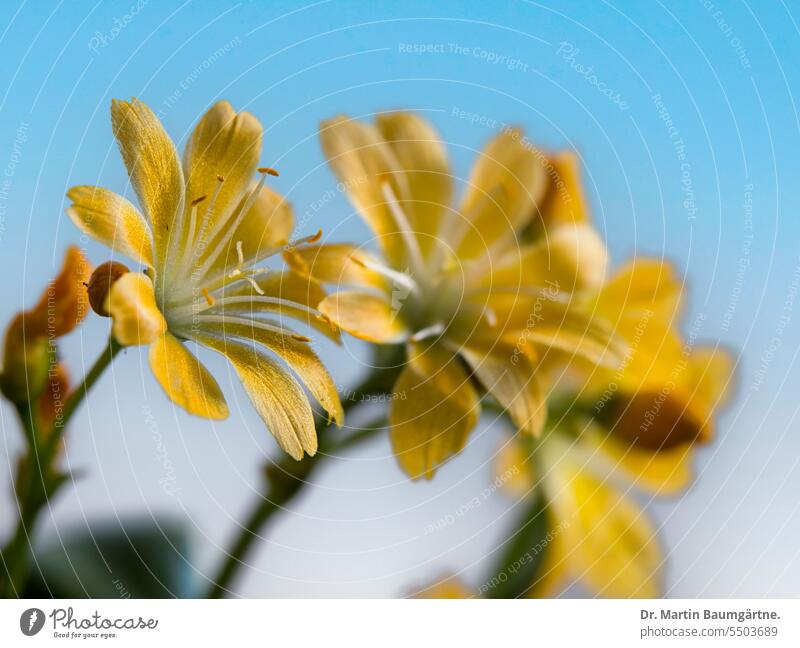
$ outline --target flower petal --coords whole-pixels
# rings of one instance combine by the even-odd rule
[[[568,294],[577,291],[596,291],[602,284],[608,259],[607,251],[603,241],[589,225],[562,225],[553,228],[547,235],[535,244],[514,245],[500,257],[493,260],[476,284],[492,289],[509,288],[522,291],[526,288],[550,286],[555,290]]]
[[[171,401],[184,409],[191,414],[209,419],[225,419],[228,415],[227,404],[219,386],[215,379],[193,354],[176,338],[168,332],[151,344],[149,351],[149,361],[153,373]]]
[[[533,230],[544,236],[553,226],[579,224],[589,220],[588,203],[583,192],[580,176],[580,162],[578,157],[573,151],[564,151],[549,157],[548,163],[549,188],[538,210],[538,216],[533,223]]]
[[[533,493],[537,483],[534,463],[530,447],[520,441],[520,437],[516,436],[507,440],[499,450],[495,456],[494,470],[496,479],[500,482],[505,492],[516,498],[528,497]]]
[[[242,266],[251,266],[276,253],[288,243],[294,227],[294,216],[290,204],[280,195],[265,186],[260,189],[255,201],[244,216],[237,223],[232,232],[224,227],[215,238],[206,245],[205,252],[197,261],[198,265],[204,264],[210,254],[216,254],[216,248],[222,246],[220,252],[209,266],[205,276],[225,277]],[[235,209],[244,209],[247,197]],[[240,260],[239,247],[242,255]]]
[[[306,341],[290,335],[282,334],[262,326],[270,322],[254,320],[249,324],[230,322],[206,325],[208,330],[214,332],[223,339],[234,337],[247,341],[253,341],[271,351],[282,359],[299,377],[312,395],[339,426],[343,425],[344,415],[336,385],[324,365]]]
[[[495,314],[498,329],[509,343],[519,345],[527,341],[545,349],[553,349],[565,351],[575,357],[584,358],[593,364],[615,368],[621,364],[628,349],[626,341],[619,336],[603,318],[591,316],[591,312],[579,303],[564,303],[547,294],[536,295],[514,294],[492,294],[487,303]]]
[[[344,186],[351,201],[362,216],[377,238],[377,242],[392,267],[402,267],[407,255],[406,244],[385,197],[382,186],[387,183],[397,199],[404,202],[410,197],[407,180],[393,150],[374,126],[340,116],[321,123],[320,136],[323,151],[331,168]]]
[[[520,130],[507,128],[490,141],[478,158],[472,170],[460,212],[467,221],[462,240],[457,249],[460,258],[474,258],[481,255],[499,239],[513,236],[532,218],[536,205],[541,202],[547,188],[548,178],[545,166],[547,161],[544,155],[533,147]]]
[[[113,319],[112,332],[117,341],[123,345],[134,345],[149,344],[162,337],[167,328],[166,322],[156,303],[153,285],[149,278],[141,273],[130,272],[123,275],[113,284],[106,299],[105,309]]]
[[[413,479],[424,476],[430,480],[438,468],[444,461],[462,450],[480,415],[480,400],[467,375],[458,362],[457,357],[437,344],[426,348],[412,342],[409,346],[409,363],[403,370],[395,385],[395,399],[392,403],[389,420],[391,427],[390,434],[393,450],[403,470]]]
[[[657,318],[668,323],[676,318],[680,306],[682,286],[670,264],[660,259],[635,258],[622,267],[604,286],[598,295],[596,301],[597,311],[609,318],[612,323],[616,323],[618,319],[638,320],[642,311],[653,311]]]
[[[354,286],[384,289],[389,285],[385,276],[369,268],[383,266],[382,262],[361,248],[350,244],[323,244],[321,245],[309,245],[289,249],[284,254],[284,258],[290,268],[298,274],[312,278],[321,283],[339,286]]]
[[[261,151],[263,129],[258,119],[248,112],[237,113],[228,101],[219,101],[206,112],[196,125],[184,151],[183,166],[187,181],[187,194],[190,201],[206,195],[206,201],[202,205],[204,226],[196,229],[195,239],[191,244],[196,243],[204,235],[213,240],[226,224],[236,215],[238,207],[247,194],[256,172]],[[261,240],[260,233],[255,242]],[[219,178],[225,179],[221,185]]]
[[[114,250],[133,260],[150,267],[154,265],[152,246],[152,236],[147,222],[134,205],[123,197],[111,191],[99,187],[85,186],[78,186],[70,189],[66,196],[74,202],[67,212],[73,222],[81,231]]]
[[[462,348],[460,353],[466,360],[485,389],[494,396],[502,407],[506,409],[513,423],[524,432],[536,436],[542,431],[547,417],[546,399],[538,379],[533,362],[523,354],[514,354],[514,348],[509,345],[499,345],[490,353],[484,353],[468,348]]]
[[[476,594],[472,591],[458,578],[454,576],[448,575],[440,578],[435,582],[414,593],[413,598],[422,599],[461,599],[476,598]]]
[[[145,214],[149,220],[153,234],[156,256],[161,259],[165,258],[169,237],[174,234],[174,226],[179,223],[182,216],[184,201],[184,179],[177,152],[174,145],[156,116],[145,104],[134,98],[130,103],[113,99],[111,110],[112,126],[132,184]]]
[[[691,484],[693,477],[692,462],[694,455],[692,444],[680,444],[668,449],[662,449],[655,452],[624,442],[597,425],[593,425],[584,430],[584,438],[586,442],[596,447],[608,458],[611,470],[620,472],[636,487],[659,496],[673,496],[686,488]]]
[[[385,298],[356,291],[342,291],[326,297],[319,305],[319,311],[336,325],[356,337],[370,342],[381,343],[396,343],[408,339],[409,332],[398,315],[398,308],[394,308]]]
[[[602,595],[615,598],[636,597],[648,598],[657,597],[660,592],[662,556],[654,529],[636,503],[585,471],[580,465],[571,461],[568,456],[553,468],[553,488],[548,489],[555,522],[561,525],[567,562],[572,573],[585,580],[592,589]]]
[[[694,350],[690,357],[687,372],[686,387],[692,407],[700,416],[702,423],[699,438],[699,442],[709,442],[713,436],[714,423],[712,418],[714,413],[729,401],[734,385],[734,359],[724,348],[700,347]]]
[[[341,340],[338,327],[318,311],[317,306],[326,296],[324,289],[314,280],[289,271],[276,271],[254,277],[255,286],[248,282],[244,281],[225,287],[222,298],[207,313],[238,314],[252,319],[262,314],[275,314],[279,316],[280,323],[284,326],[284,316],[316,329],[339,344]]]
[[[253,405],[271,433],[276,439],[281,448],[298,461],[303,458],[304,452],[313,456],[317,449],[317,439],[312,411],[305,392],[289,372],[263,353],[258,352],[253,345],[246,345],[212,336],[198,336],[199,341],[226,356],[233,365]]]
[[[453,191],[451,174],[445,148],[438,133],[428,121],[411,112],[382,113],[376,117],[376,126],[390,146],[402,168],[408,187],[408,202],[403,205],[413,229],[417,236],[423,254],[428,254],[435,243],[439,233],[443,214],[449,209]]]

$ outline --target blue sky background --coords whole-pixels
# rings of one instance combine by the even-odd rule
[[[800,575],[798,387],[797,355],[800,319],[794,310],[799,279],[800,127],[795,95],[800,79],[800,6],[795,2],[340,2],[146,2],[126,21],[135,2],[29,2],[5,7],[0,23],[0,172],[6,191],[0,195],[0,321],[32,303],[79,234],[64,216],[66,190],[74,184],[98,184],[123,192],[128,182],[108,119],[111,98],[139,97],[160,114],[168,131],[181,142],[208,105],[223,97],[258,116],[266,128],[262,163],[282,170],[272,185],[292,201],[303,234],[322,228],[332,240],[363,240],[368,234],[342,195],[312,208],[336,183],[323,161],[316,135],[319,121],[344,111],[356,117],[398,107],[426,112],[449,143],[454,173],[465,178],[475,153],[495,132],[487,120],[520,125],[543,148],[575,148],[581,154],[593,215],[617,263],[633,254],[666,255],[689,277],[687,324],[700,320],[699,339],[724,344],[739,353],[737,400],[720,419],[717,443],[699,453],[698,482],[680,498],[649,504],[668,556],[666,587],[670,596],[795,596]],[[237,590],[245,595],[393,596],[451,570],[478,587],[487,573],[483,559],[504,535],[513,504],[498,495],[438,532],[426,534],[424,528],[466,503],[492,479],[489,461],[504,434],[496,425],[477,429],[466,451],[428,484],[409,484],[394,464],[385,436],[319,473],[310,491],[260,545],[250,573]],[[233,407],[229,421],[211,424],[174,411],[150,375],[143,354],[131,349],[107,373],[71,428],[67,456],[71,468],[86,468],[87,476],[61,494],[46,525],[63,530],[107,515],[168,514],[188,516],[193,534],[193,562],[203,571],[256,493],[260,464],[277,449],[223,361],[203,356],[216,371]],[[95,318],[64,342],[65,356],[76,376],[97,356],[108,324]],[[358,376],[365,349],[350,340],[343,349],[320,343],[324,357],[343,384]],[[13,413],[3,404],[1,479],[8,483],[9,461],[19,447]],[[611,102],[574,67],[587,66],[620,100]],[[90,242],[84,246],[95,264],[107,260],[106,250]],[[413,44],[440,45],[438,53],[410,53]],[[0,520],[10,520],[12,503],[5,490]],[[179,493],[165,494],[161,481],[171,474]],[[670,137],[662,111],[668,111],[678,136]],[[685,161],[679,160],[674,142],[683,140]],[[752,195],[752,223],[744,205]]]

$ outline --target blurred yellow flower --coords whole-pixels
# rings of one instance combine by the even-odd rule
[[[723,348],[696,346],[696,331],[684,342],[677,331],[682,309],[682,287],[670,265],[659,260],[636,259],[621,268],[592,298],[592,305],[598,317],[605,318],[629,344],[623,362],[614,370],[583,365],[584,380],[575,404],[604,430],[601,434],[587,430],[614,457],[614,461],[640,484],[665,496],[686,487],[691,478],[690,462],[695,444],[708,442],[713,438],[713,415],[729,400],[734,372],[734,361]]]
[[[414,593],[412,598],[427,599],[457,599],[476,598],[475,594],[459,579],[454,576],[446,575],[439,578],[433,583]]]
[[[655,530],[628,492],[634,487],[656,495],[671,495],[691,484],[691,464],[696,444],[711,440],[714,416],[729,397],[733,374],[733,360],[721,349],[694,346],[693,339],[683,343],[675,330],[680,308],[680,288],[669,265],[643,258],[627,265],[593,297],[598,312],[613,320],[631,345],[623,363],[615,371],[586,367],[588,379],[554,429],[549,429],[535,445],[524,446],[516,440],[508,442],[499,455],[497,472],[513,476],[506,485],[515,496],[526,497],[538,492],[544,493],[553,539],[546,547],[538,582],[531,584],[531,596],[551,596],[571,580],[581,581],[599,595],[615,597],[652,597],[660,595],[664,558],[657,543]],[[511,465],[520,469],[508,472]]]
[[[122,196],[100,187],[82,186],[71,188],[69,216],[81,230],[121,254],[145,266],[144,274],[129,272],[114,280],[103,305],[113,318],[112,334],[122,345],[149,344],[149,360],[153,372],[171,400],[193,414],[212,419],[226,418],[229,409],[217,382],[183,343],[191,340],[225,355],[235,368],[255,408],[283,449],[297,460],[317,450],[314,421],[308,397],[290,371],[263,351],[268,350],[286,363],[335,421],[341,424],[342,410],[334,383],[304,337],[283,324],[283,316],[294,317],[335,337],[332,328],[315,308],[324,295],[319,287],[290,273],[255,267],[288,245],[294,219],[288,202],[264,185],[265,176],[275,171],[258,167],[263,127],[249,112],[236,113],[225,100],[212,106],[198,123],[187,143],[182,165],[175,147],[157,118],[145,104],[135,99],[130,102],[112,101],[112,126],[142,212]]]
[[[345,244],[320,244],[286,252],[285,259],[297,273],[346,289],[324,298],[318,309],[335,324],[361,339],[380,344],[406,344],[408,361],[396,383],[389,417],[393,449],[402,467],[412,478],[431,477],[442,462],[462,449],[480,414],[480,394],[473,384],[473,377],[499,402],[520,429],[534,435],[541,431],[546,415],[544,394],[536,370],[540,356],[549,348],[559,348],[597,363],[615,366],[623,353],[608,327],[594,323],[588,312],[570,302],[572,293],[598,287],[603,279],[606,249],[591,228],[583,224],[585,207],[578,191],[575,158],[567,154],[551,158],[534,149],[518,130],[508,128],[495,137],[478,157],[458,209],[451,206],[454,184],[444,146],[431,124],[413,113],[380,114],[375,125],[339,117],[321,125],[322,148],[345,191],[372,231],[382,259],[361,248]],[[536,222],[547,232],[529,244],[521,242],[522,232]]]

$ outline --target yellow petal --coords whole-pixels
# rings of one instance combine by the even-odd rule
[[[669,323],[676,318],[680,304],[682,286],[672,266],[666,261],[655,259],[635,258],[622,267],[603,287],[595,301],[599,313],[609,318],[613,324],[622,319],[638,320],[643,312],[652,310],[658,319]]]
[[[409,333],[398,314],[397,310],[385,298],[355,291],[342,291],[326,297],[319,305],[319,310],[335,324],[352,335],[370,342],[381,343],[395,343],[404,341],[408,337]]]
[[[709,442],[713,436],[714,422],[712,418],[715,412],[725,405],[731,397],[735,381],[734,370],[734,359],[728,351],[722,348],[702,347],[695,349],[690,357],[687,369],[686,388],[693,410],[697,412],[703,423],[701,427],[699,442]]]
[[[191,414],[209,419],[224,419],[229,415],[225,399],[215,379],[193,354],[176,338],[168,332],[150,345],[149,360],[153,373],[171,401],[184,409]]]
[[[184,201],[184,179],[177,153],[174,146],[157,117],[145,104],[135,98],[130,103],[113,99],[111,110],[112,126],[132,184],[145,214],[149,220],[154,239],[156,256],[163,260],[168,242],[182,216]]]
[[[660,592],[662,556],[655,531],[643,512],[634,502],[567,459],[561,462],[553,479],[558,485],[548,490],[555,523],[560,524],[566,556],[571,572],[588,584],[590,588],[603,596],[618,598],[638,597],[643,598],[657,597]]]
[[[197,337],[204,344],[225,355],[233,365],[254,407],[282,449],[299,462],[305,454],[314,455],[317,449],[317,438],[312,411],[304,390],[291,375],[275,361],[257,350],[252,344],[244,344],[211,336],[203,335]]]
[[[508,413],[513,423],[524,432],[536,436],[543,430],[547,415],[545,396],[539,383],[534,364],[523,354],[514,355],[514,348],[507,345],[499,345],[490,353],[484,353],[468,348],[462,348],[460,353],[467,361],[480,382]]]
[[[198,259],[198,265],[203,263],[221,245],[222,250],[209,267],[207,274],[211,276],[228,275],[242,265],[250,266],[273,254],[288,243],[294,227],[294,216],[290,204],[281,196],[267,187],[261,187],[255,202],[238,222],[232,234],[226,226],[208,243],[205,254]],[[244,209],[246,197],[235,209]],[[242,259],[238,258],[241,247]]]
[[[361,248],[350,244],[324,244],[303,246],[287,250],[284,254],[284,259],[292,270],[298,274],[310,277],[321,283],[339,286],[359,286],[383,289],[388,286],[387,277],[369,268],[382,267],[383,263]]]
[[[415,593],[413,598],[424,599],[460,599],[475,598],[475,594],[459,579],[453,576],[446,576],[441,578],[436,582]]]
[[[402,208],[406,211],[409,197],[408,184],[393,150],[374,126],[342,116],[321,123],[320,136],[323,152],[336,176],[346,189],[348,196],[377,238],[376,242],[393,267],[402,267],[408,255],[404,238],[399,232],[404,231],[395,221],[383,190],[383,185],[387,184],[396,198],[403,202]]]
[[[106,299],[105,309],[113,318],[112,332],[117,341],[123,345],[134,345],[149,344],[162,337],[167,328],[166,322],[156,303],[153,286],[149,278],[141,273],[129,272],[118,279],[112,286]]]
[[[547,187],[546,159],[541,152],[535,149],[520,130],[507,128],[490,142],[479,156],[470,175],[468,186],[460,211],[467,222],[464,237],[457,250],[459,258],[473,258],[482,254],[494,243],[502,238],[511,237],[531,219],[536,206],[542,199]]]
[[[552,227],[563,224],[570,225],[583,223],[589,220],[588,204],[583,191],[580,176],[580,162],[578,157],[574,152],[564,151],[550,157],[548,171],[549,185],[548,190],[538,210],[538,217],[534,222],[534,229],[545,235]]]
[[[521,498],[531,495],[536,484],[536,476],[534,463],[530,448],[521,442],[516,436],[507,440],[498,451],[495,458],[495,474],[505,491],[514,497]]]
[[[391,147],[403,170],[408,187],[409,202],[404,205],[411,225],[418,238],[422,253],[427,255],[435,243],[445,211],[449,209],[452,195],[452,182],[446,150],[438,133],[428,121],[411,112],[382,113],[376,117],[376,126]]]
[[[636,487],[659,496],[672,496],[687,488],[691,483],[693,476],[692,468],[693,450],[691,444],[681,444],[671,448],[652,451],[625,442],[595,425],[584,431],[584,438],[608,457],[611,469],[620,472]]]
[[[196,125],[184,151],[183,166],[187,181],[187,197],[189,201],[205,196],[204,211],[218,190],[213,210],[207,217],[208,232],[212,232],[230,218],[249,188],[257,168],[262,144],[262,125],[252,114],[246,112],[236,113],[228,101],[219,101],[206,112]],[[197,236],[202,236],[202,228],[198,228]],[[219,187],[219,176],[225,179]]]
[[[79,186],[70,189],[66,196],[74,202],[67,212],[73,222],[81,231],[125,256],[149,267],[153,267],[152,238],[148,224],[136,208],[123,197],[113,192],[99,187]]]
[[[223,324],[212,324],[206,325],[209,331],[215,331],[219,337],[226,339],[236,337],[246,341],[254,341],[276,354],[299,376],[303,383],[337,425],[342,426],[344,415],[336,384],[321,361],[306,341],[290,334],[284,334],[268,329],[260,324],[270,324],[265,320],[259,321],[255,320],[248,324],[228,321]]]
[[[467,374],[461,367],[456,356],[438,345],[425,348],[419,344],[410,343],[408,353],[409,359],[395,385],[389,420],[391,427],[390,434],[393,450],[403,470],[413,479],[424,476],[429,480],[445,460],[461,451],[465,445],[469,434],[480,416],[480,402]]]
[[[539,296],[494,294],[487,300],[497,319],[499,331],[504,331],[503,338],[518,346],[526,341],[543,348],[542,355],[550,348],[568,352],[575,357],[583,357],[592,364],[617,368],[627,353],[627,343],[601,318],[592,316],[590,312],[580,304],[561,303],[548,295]]]
[[[317,306],[326,296],[324,289],[313,280],[289,271],[276,271],[254,277],[254,281],[258,289],[248,282],[241,282],[225,288],[223,293],[224,297],[208,312],[216,312],[241,315],[251,318],[259,314],[268,313],[278,315],[281,325],[288,325],[284,318],[289,318],[314,328],[339,344],[341,338],[338,327],[330,321],[317,310]],[[272,298],[272,302],[261,298]]]
[[[521,290],[532,287],[548,287],[564,293],[576,291],[596,291],[602,284],[608,259],[607,251],[603,242],[595,231],[588,225],[563,225],[552,228],[544,238],[534,244],[514,245],[499,258],[494,259],[489,270],[477,283],[491,289],[508,288]]]

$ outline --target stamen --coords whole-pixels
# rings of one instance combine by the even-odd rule
[[[246,275],[242,277],[251,284],[251,285],[258,294],[263,296],[265,294],[264,290],[260,287],[253,277],[254,276]]]
[[[323,234],[323,230],[319,229],[315,234],[298,239],[294,242],[290,242],[286,247],[288,251],[289,250],[305,244],[315,243],[321,239]]]
[[[195,238],[198,234],[197,229],[197,208],[206,198],[206,194],[192,201],[192,210],[190,216],[190,230],[180,262],[181,276],[188,276],[191,274],[192,262],[192,258],[196,248],[195,244]],[[218,197],[224,182],[224,177],[220,175],[217,176],[218,183],[202,219],[203,224],[200,230],[200,236],[203,236],[208,221],[213,213],[216,203]]]
[[[490,328],[495,328],[498,322],[496,313],[492,308],[487,306],[484,311],[483,315],[487,322]]]
[[[245,202],[238,211],[233,223],[227,223],[217,222],[209,240],[213,241],[216,238],[223,226],[226,228],[225,234],[217,244],[212,252],[207,256],[206,260],[199,271],[200,276],[205,276],[209,269],[229,243],[244,216],[248,213],[257,199],[264,184],[265,175],[263,173],[260,180],[255,185],[248,196]]]
[[[424,267],[423,259],[419,243],[407,219],[405,214],[400,206],[391,186],[387,181],[382,184],[382,190],[387,203],[405,243],[411,259],[410,260],[420,274]]]
[[[365,258],[357,258],[353,254],[348,259],[357,265],[389,279],[396,284],[408,289],[413,292],[419,294],[419,286],[412,276],[406,272],[397,271],[381,264]]]
[[[201,292],[202,292],[202,294],[205,298],[209,306],[214,306],[216,300],[212,297],[207,288],[203,288]]]
[[[264,173],[275,177],[279,176],[279,172],[275,169],[270,167],[261,167],[256,170],[260,173]]]
[[[414,342],[418,342],[424,339],[435,336],[441,335],[444,331],[444,324],[438,323],[422,329],[411,336],[410,340]]]
[[[236,242],[236,249],[238,258],[239,268],[240,270],[244,264],[243,245],[241,240]]]

